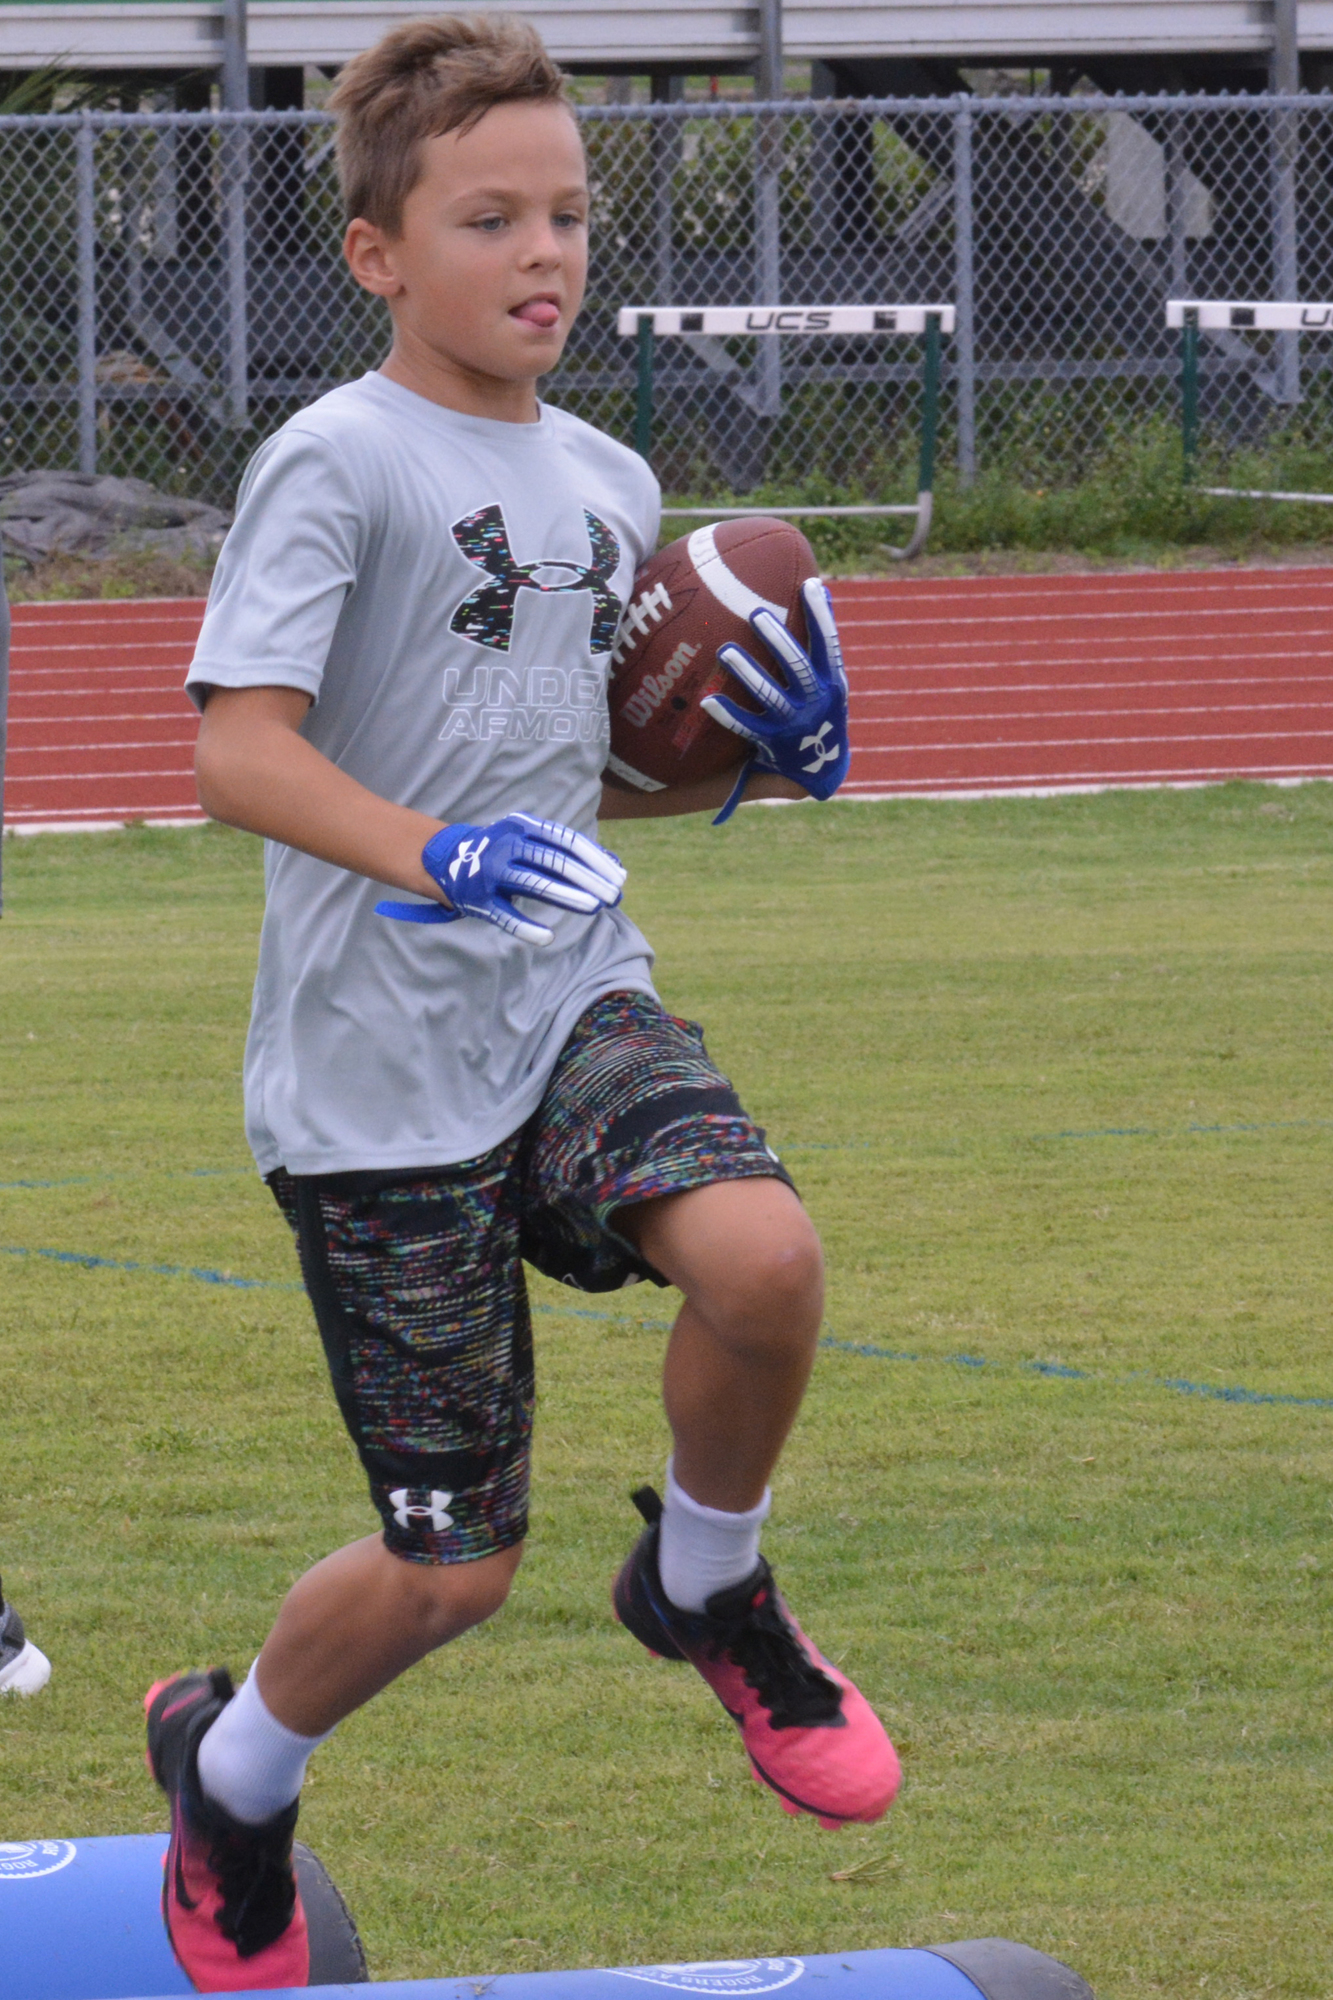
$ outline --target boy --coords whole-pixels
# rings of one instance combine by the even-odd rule
[[[757,1549],[769,1475],[803,1393],[822,1313],[820,1246],[788,1179],[689,1025],[667,1017],[652,991],[648,946],[617,905],[624,870],[589,837],[598,816],[722,805],[726,783],[642,799],[603,790],[608,656],[637,565],[656,544],[658,493],[642,461],[589,426],[537,403],[534,383],[557,362],[585,285],[589,199],[580,138],[556,71],[532,29],[502,17],[410,23],[346,68],[335,98],[351,272],[389,304],[394,344],[382,368],[297,415],[255,457],[221,561],[189,682],[203,709],[197,761],[201,800],[215,817],[268,836],[267,902],[246,1071],[247,1126],[259,1165],[292,1226],[341,1409],[366,1470],[384,1530],[325,1559],[295,1585],[240,1692],[222,1670],[173,1676],[147,1695],[150,1763],[173,1808],[163,1910],[177,1956],[200,1991],[303,1985],[309,1956],[289,1858],[305,1761],[338,1722],[424,1655],[498,1610],[518,1565],[525,1528],[533,1360],[520,1259],[588,1290],[652,1278],[684,1292],[663,1381],[674,1445],[665,1501],[636,1496],[649,1524],[614,1586],[617,1615],[653,1652],[694,1662],[734,1716],[756,1770],[788,1806],[834,1823],[882,1815],[898,1783],[894,1751],[866,1702],[790,1622]],[[737,655],[766,712],[720,711],[757,746],[750,796],[801,796],[800,759],[820,729],[821,796],[845,774],[845,688],[822,595],[810,661],[796,657],[789,689]]]

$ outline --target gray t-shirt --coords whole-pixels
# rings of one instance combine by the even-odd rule
[[[283,685],[315,697],[301,733],[336,764],[379,795],[451,822],[485,823],[516,809],[594,833],[609,737],[606,691],[609,649],[636,570],[655,543],[660,495],[650,471],[637,455],[570,415],[543,406],[538,423],[518,425],[452,413],[373,373],[301,411],[258,451],[243,481],[235,524],[221,553],[188,687]],[[647,941],[620,910],[586,918],[536,905],[556,939],[536,949],[475,918],[437,927],[405,924],[374,914],[385,887],[272,841],[266,848],[267,901],[245,1070],[247,1133],[260,1169],[306,1174],[444,1164],[478,1157],[517,1129],[535,1108],[571,1025],[596,998],[614,990],[652,991]]]

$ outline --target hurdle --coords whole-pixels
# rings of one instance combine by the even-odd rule
[[[916,522],[906,546],[888,548],[894,559],[906,560],[920,553],[928,537],[933,511],[933,482],[938,423],[942,336],[955,331],[955,307],[944,303],[837,306],[624,307],[618,312],[618,335],[637,338],[635,449],[651,463],[653,424],[655,342],[660,337],[700,338],[848,336],[919,337],[923,342],[922,413],[916,501],[912,503],[781,507],[677,507],[663,509],[664,517],[748,518],[753,516],[803,518],[910,516]]]
[[[489,1974],[382,1983],[370,1981],[354,1923],[332,1881],[311,1852],[298,1844],[295,1862],[312,1945],[309,1992],[329,2000],[347,2000],[355,1988],[372,2000],[587,2000],[652,2000],[653,1992],[732,2000],[783,1992],[792,2000],[1094,2000],[1090,1988],[1071,1967],[1021,1943],[991,1938],[916,1947],[811,1955],[778,1952],[753,1958],[536,1973]],[[169,1837],[162,1833],[77,1839],[0,1842],[0,1927],[6,2000],[165,2000],[195,1991],[170,1952],[160,1913],[162,1873]],[[279,1993],[254,1988],[248,2000],[284,2000]]]
[[[1274,301],[1166,301],[1166,326],[1180,332],[1180,383],[1183,478],[1192,487],[1199,443],[1199,336],[1202,331],[1268,331],[1289,333],[1333,331],[1333,304]],[[1278,490],[1201,486],[1194,489],[1210,497],[1231,497],[1333,506],[1333,494]]]

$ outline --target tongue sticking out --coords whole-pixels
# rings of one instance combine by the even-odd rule
[[[558,307],[549,300],[531,300],[515,309],[512,316],[539,329],[548,329],[556,325],[560,317]]]

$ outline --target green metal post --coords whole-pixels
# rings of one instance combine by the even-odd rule
[[[1182,477],[1187,485],[1195,479],[1199,437],[1199,330],[1197,308],[1187,308],[1184,313],[1181,334],[1181,412],[1182,434]]]
[[[654,326],[652,315],[640,314],[637,323],[637,371],[635,425],[635,449],[646,461],[651,462],[653,419]]]
[[[933,312],[926,317],[925,346],[921,414],[921,435],[918,486],[918,494],[932,491],[938,417],[941,358],[941,318]]]

